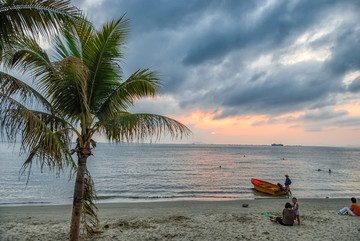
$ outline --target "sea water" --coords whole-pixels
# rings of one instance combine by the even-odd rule
[[[203,145],[147,144],[117,144],[99,143],[88,161],[88,168],[94,180],[99,202],[123,202],[169,200],[223,200],[265,198],[272,198],[254,190],[250,178],[256,178],[275,183],[284,183],[284,175],[288,174],[292,181],[291,187],[293,195],[299,198],[325,198],[360,197],[360,148],[292,146],[256,146],[226,145]],[[18,175],[26,156],[19,156],[18,145],[10,146],[6,143],[0,143],[0,205],[55,204],[72,204],[74,178],[69,180],[69,170],[59,174],[45,169],[42,173],[39,167],[34,162],[29,179],[24,175]]]

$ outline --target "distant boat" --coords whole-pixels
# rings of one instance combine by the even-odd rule
[[[271,146],[283,146],[283,144],[277,144],[273,143],[275,144],[271,144]]]

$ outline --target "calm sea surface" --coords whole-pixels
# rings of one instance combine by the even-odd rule
[[[123,202],[188,199],[213,200],[251,199],[265,196],[253,190],[250,178],[256,178],[276,183],[284,183],[284,174],[289,174],[293,182],[291,186],[293,194],[299,198],[326,197],[338,198],[355,196],[360,198],[360,148],[320,147],[290,146],[277,147],[267,146],[207,145],[120,144],[105,144],[99,143],[88,163],[88,168],[95,182],[95,186],[99,197],[99,202]],[[41,173],[39,168],[34,164],[28,184],[26,176],[18,176],[24,157],[18,156],[18,146],[14,148],[6,143],[0,143],[0,205],[53,204],[71,204],[73,191],[74,179],[70,180],[67,172],[59,175],[48,171]]]

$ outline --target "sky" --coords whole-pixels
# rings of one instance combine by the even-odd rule
[[[127,41],[122,68],[126,77],[140,68],[149,68],[160,73],[163,85],[160,95],[155,99],[148,99],[137,103],[131,111],[160,114],[176,119],[189,127],[193,133],[190,137],[173,142],[191,143],[265,145],[280,143],[287,145],[349,146],[360,146],[360,14],[360,1],[353,0],[187,0],[77,0],[71,2],[84,11],[91,20],[98,26],[123,15],[130,20],[130,31]]]

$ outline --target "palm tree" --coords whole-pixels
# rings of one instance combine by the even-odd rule
[[[61,30],[65,23],[73,24],[75,20],[79,20],[80,14],[79,9],[69,6],[71,1],[57,0],[0,0],[0,54],[4,47],[11,45],[12,40],[16,37],[26,35],[37,35],[48,36],[55,32]]]
[[[80,221],[84,204],[86,213],[96,215],[93,208],[92,181],[87,168],[87,160],[96,146],[93,138],[96,133],[107,137],[111,141],[140,141],[150,137],[158,138],[161,134],[170,134],[173,138],[187,136],[191,132],[187,127],[172,119],[164,116],[142,113],[132,114],[127,111],[138,100],[148,97],[155,97],[158,93],[161,83],[155,72],[145,69],[139,69],[127,78],[123,76],[120,65],[123,55],[121,48],[125,42],[125,38],[128,32],[128,20],[123,16],[106,24],[99,31],[86,21],[81,22],[72,30],[64,31],[63,35],[55,39],[56,52],[53,60],[47,53],[41,49],[34,39],[26,38],[19,40],[16,48],[5,53],[4,62],[9,70],[14,69],[21,69],[26,73],[30,72],[34,79],[33,87],[5,72],[0,72],[1,89],[0,94],[0,121],[1,133],[14,142],[17,137],[21,137],[21,146],[29,155],[24,164],[24,170],[31,167],[32,163],[38,162],[42,168],[47,167],[60,170],[65,167],[75,168],[76,178],[74,190],[73,208],[70,235],[70,240],[77,240],[80,232]],[[76,147],[71,149],[72,135],[76,138]],[[77,159],[77,165],[71,156],[76,153]],[[90,221],[96,224],[96,216]]]

